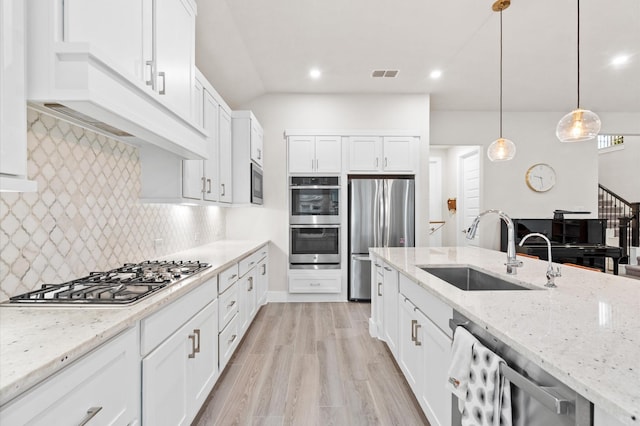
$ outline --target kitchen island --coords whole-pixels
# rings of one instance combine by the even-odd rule
[[[102,345],[157,312],[215,279],[217,285],[217,275],[251,255],[265,245],[268,241],[218,241],[213,243],[165,256],[160,260],[197,260],[208,263],[211,267],[188,278],[171,285],[146,298],[127,306],[70,305],[64,306],[42,304],[20,305],[4,303],[0,307],[0,407]],[[209,297],[216,298],[218,293],[212,293]]]
[[[528,258],[521,259],[524,263],[515,276],[507,276],[505,268],[506,253],[472,247],[432,248],[373,248],[370,253],[417,284],[428,293],[463,315],[580,394],[613,418],[624,424],[640,425],[640,287],[635,281],[626,278],[569,267],[562,267],[562,276],[556,279],[557,288],[549,289],[544,287],[547,262]],[[468,265],[536,290],[530,291],[462,291],[419,268],[427,265]]]

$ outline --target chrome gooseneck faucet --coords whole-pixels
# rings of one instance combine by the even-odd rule
[[[517,268],[523,265],[522,261],[517,260],[515,247],[514,226],[512,221],[508,215],[500,210],[490,209],[479,214],[474,220],[469,228],[468,227],[466,238],[471,240],[475,237],[480,220],[485,214],[492,213],[498,214],[501,219],[506,223],[508,232],[507,261],[505,265],[507,266],[507,274],[513,275],[517,275]]]
[[[551,243],[549,239],[543,234],[539,233],[529,233],[522,238],[518,246],[522,246],[526,240],[530,237],[541,237],[546,241],[548,250],[548,265],[546,273],[547,282],[544,287],[554,288],[558,286],[554,282],[554,278],[562,276],[561,275],[560,269],[559,265],[555,270],[553,267],[552,260]]]

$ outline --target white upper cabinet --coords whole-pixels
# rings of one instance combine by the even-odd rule
[[[251,120],[250,144],[251,146],[251,160],[255,162],[260,166],[263,167],[263,130],[259,123],[255,120]]]
[[[36,182],[27,180],[27,141],[25,87],[25,31],[24,0],[0,0],[0,75],[0,191],[12,191],[29,192],[36,191]]]
[[[256,180],[261,174],[264,155],[263,148],[263,130],[258,120],[251,111],[232,111],[232,143],[233,151],[232,155],[233,165],[233,203],[239,205],[248,204],[256,202],[252,195],[255,185],[261,186],[261,183]],[[258,188],[255,192],[260,192]]]
[[[398,172],[415,173],[416,167],[417,137],[375,137],[358,136],[349,138],[349,170],[352,172]]]
[[[233,159],[232,142],[232,121],[230,111],[220,107],[219,110],[219,201],[223,203],[232,203],[233,199],[233,168],[232,163]]]
[[[153,0],[153,62],[153,70],[155,81],[154,89],[164,98],[167,105],[184,116],[189,116],[191,112],[191,89],[193,85],[195,57],[195,6],[188,0]]]
[[[323,174],[330,173],[340,173],[342,165],[341,156],[341,136],[290,136],[288,139],[288,159],[289,173]]]
[[[188,159],[207,158],[206,138],[201,124],[193,120],[200,115],[195,112],[195,26],[196,6],[194,0],[94,0],[90,2],[79,0],[47,0],[38,2],[26,2],[28,41],[27,100],[35,107],[122,141],[136,144],[152,144]]]

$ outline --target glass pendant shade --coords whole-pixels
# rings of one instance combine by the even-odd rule
[[[514,158],[516,153],[516,148],[515,144],[510,139],[500,138],[491,143],[487,151],[488,159],[494,162],[497,161],[505,161],[510,160]]]
[[[599,133],[601,126],[601,122],[598,116],[591,111],[578,108],[564,116],[559,122],[556,129],[556,135],[561,142],[579,142],[589,140],[595,138]]]

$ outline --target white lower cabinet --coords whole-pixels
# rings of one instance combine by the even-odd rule
[[[264,248],[260,250],[262,258],[259,262],[257,268],[257,281],[256,285],[257,289],[257,305],[260,306],[266,303],[267,299],[268,283],[268,260],[267,256],[268,252],[267,245]]]
[[[218,376],[218,314],[217,277],[208,281],[170,304],[166,307],[141,321],[142,385],[142,420],[144,425],[174,425],[189,424],[193,419],[211,390]]]
[[[383,291],[382,296],[383,300],[382,305],[383,305],[382,334],[384,339],[393,355],[397,357],[398,325],[398,318],[399,314],[398,310],[399,282],[399,275],[398,271],[383,263]]]
[[[377,337],[382,339],[383,335],[384,295],[383,287],[384,283],[383,269],[382,262],[376,258],[372,258],[371,265],[371,270],[372,284],[371,293],[372,311],[374,332]]]
[[[390,266],[379,259],[373,257],[372,268],[372,291],[377,290],[380,281],[381,297],[376,297],[373,293],[371,298],[381,305],[382,315],[377,308],[372,306],[372,315],[378,315],[380,333],[378,337],[386,342],[431,425],[451,425],[452,400],[450,392],[445,389],[446,377],[450,360],[452,339],[448,324],[453,312],[451,308]]]
[[[112,339],[3,407],[0,413],[0,422],[4,425],[40,425],[44,426],[72,424],[119,425],[140,425],[140,370],[138,338],[139,337],[137,325]]]

